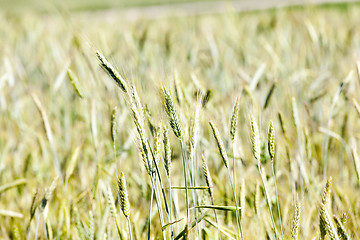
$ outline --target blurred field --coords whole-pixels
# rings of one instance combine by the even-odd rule
[[[131,214],[129,218],[132,239],[174,239],[186,236],[190,239],[239,239],[240,225],[244,239],[324,239],[360,239],[359,162],[357,150],[360,146],[360,110],[354,106],[360,102],[360,64],[360,6],[353,4],[322,7],[315,6],[240,13],[208,14],[198,16],[127,21],[120,14],[109,19],[98,14],[73,14],[62,12],[43,15],[27,12],[20,15],[0,14],[0,21],[0,157],[0,235],[2,239],[103,239],[130,238],[127,220],[120,210],[116,177],[122,171],[126,178]],[[171,93],[183,135],[181,142],[173,133],[165,107],[162,86]],[[96,51],[103,54],[125,79],[129,91],[125,94],[100,66]],[[154,158],[158,168],[150,177],[144,164],[135,112],[140,116],[152,167]],[[165,155],[162,138],[156,143],[156,135],[163,137],[164,128],[169,128],[171,148],[171,174],[168,179],[164,166]],[[274,177],[268,147],[268,128],[270,120],[274,121],[276,152]],[[216,124],[227,153],[228,165],[227,169],[208,121]],[[202,153],[213,180],[214,203],[209,196],[206,179],[202,171]],[[235,141],[231,140],[230,125],[237,96],[239,107]],[[251,115],[259,127],[260,144],[252,147]],[[196,190],[188,189],[189,205],[187,209],[185,189],[171,189],[167,187],[185,187],[183,169],[185,163],[188,187],[202,187]],[[118,108],[116,131],[111,132],[112,110]],[[206,205],[216,206],[217,218],[211,209],[193,207]],[[233,182],[235,173],[235,203],[229,174]],[[68,68],[78,79],[69,81]],[[238,225],[235,206],[240,206]],[[171,201],[171,218],[166,209],[165,198],[169,209]],[[135,86],[139,97],[134,92]]]
[[[73,11],[90,11],[113,8],[141,7],[154,5],[173,4],[181,3],[198,2],[204,2],[205,0],[165,0],[124,0],[120,1],[102,0],[69,0],[57,1],[35,0],[30,1],[26,0],[18,0],[14,1],[4,0],[0,0],[0,5],[2,10],[13,11],[26,11],[51,12],[60,10]],[[210,0],[211,2],[216,0]]]

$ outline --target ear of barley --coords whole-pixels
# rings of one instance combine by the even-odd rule
[[[127,88],[128,89],[126,81],[124,80],[118,72],[107,60],[98,50],[96,53],[96,54],[100,63],[103,68],[116,83],[124,93],[126,93],[128,92]]]
[[[70,81],[75,91],[80,98],[84,98],[84,94],[83,93],[82,88],[77,77],[70,68],[67,70],[67,74],[68,78]]]
[[[176,111],[174,103],[170,94],[165,87],[164,89],[163,87],[163,91],[165,107],[167,114],[168,114],[171,128],[172,128],[175,135],[177,137],[180,139],[182,139],[182,130],[180,122],[178,117]]]
[[[120,199],[120,207],[124,215],[128,220],[130,216],[130,204],[129,202],[125,176],[123,172],[122,171],[118,180],[118,187]]]
[[[226,168],[228,168],[228,160],[227,155],[224,144],[221,138],[220,134],[218,130],[212,121],[209,122],[209,123],[212,129],[213,133],[214,136],[217,143],[218,148],[223,161]]]
[[[37,207],[39,206],[40,202],[39,190],[37,190],[34,195],[32,199],[32,202],[30,208],[30,223],[31,221],[35,215]]]
[[[156,130],[155,134],[154,145],[154,157],[155,157],[154,161],[157,163],[158,163],[160,159],[161,149],[161,129],[160,127]]]
[[[275,133],[273,123],[274,122],[270,121],[268,132],[268,149],[271,160],[274,161],[275,157]]]
[[[165,154],[164,161],[164,165],[167,176],[170,177],[171,171],[171,148],[169,136],[169,131],[167,127],[165,127],[164,132],[164,150]]]
[[[325,231],[326,234],[328,234],[330,239],[333,240],[340,240],[337,233],[332,221],[329,213],[327,208],[326,207],[322,202],[320,205],[320,218],[324,224],[320,225],[321,232],[324,231]],[[325,236],[321,236],[322,238],[323,240]]]
[[[137,107],[133,104],[131,104],[131,109],[134,121],[141,145],[142,148],[145,154],[145,156],[147,156],[149,152],[147,142],[146,132],[145,130],[144,123],[143,114],[140,113],[141,109],[135,108]]]
[[[111,122],[111,136],[113,143],[114,144],[115,144],[117,140],[118,130],[118,121],[119,115],[118,108],[116,107],[114,107],[113,111],[112,109]]]
[[[55,189],[57,185],[57,182],[59,177],[56,177],[52,182],[50,186],[46,189],[44,196],[41,201],[40,206],[40,210],[42,213],[43,211],[45,216],[47,215],[48,207],[47,209],[48,203],[49,201],[52,196],[53,192]]]
[[[144,166],[146,170],[146,171],[151,178],[152,175],[152,168],[153,170],[151,162],[150,163],[149,158],[143,147],[142,148],[141,140],[139,140],[140,144],[139,142],[139,150],[141,159],[143,162]]]
[[[292,240],[297,240],[299,236],[300,221],[301,209],[301,202],[298,201],[296,204],[295,209],[293,220],[292,222],[291,237]]]
[[[207,163],[206,163],[204,155],[202,155],[202,165],[203,175],[204,173],[206,183],[209,188],[208,189],[209,194],[211,199],[213,199],[213,183],[208,167]]]
[[[337,232],[339,236],[342,240],[349,240],[350,238],[350,236],[348,235],[346,230],[343,224],[339,218],[334,215],[333,217],[337,230]]]
[[[260,166],[260,140],[258,126],[253,116],[251,116],[251,121],[250,125],[251,129],[251,136],[252,150],[254,158],[258,161],[258,165]]]
[[[230,128],[230,132],[231,140],[234,140],[237,128],[237,122],[239,113],[240,105],[240,97],[237,97],[234,107],[231,119]]]
[[[322,204],[324,204],[329,210],[331,205],[331,203],[330,205],[331,195],[331,189],[332,181],[332,177],[330,176],[327,181],[326,184],[326,185],[323,191],[322,198]]]
[[[326,207],[324,208],[330,209],[331,188],[332,181],[332,177],[329,177],[324,188],[322,195],[321,205],[323,205]],[[321,207],[320,209],[320,232],[321,240],[322,238],[323,240],[327,233],[326,226],[327,223],[323,220],[325,219],[324,216],[321,215]]]

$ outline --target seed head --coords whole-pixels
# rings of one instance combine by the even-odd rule
[[[101,65],[108,74],[116,83],[121,89],[124,93],[127,93],[127,86],[126,82],[121,76],[118,72],[106,59],[98,50],[96,53]]]
[[[128,219],[130,215],[130,205],[128,197],[128,194],[126,186],[126,180],[123,172],[122,171],[120,177],[118,180],[118,184],[120,200],[120,207],[125,217]]]
[[[119,130],[118,127],[118,121],[119,115],[117,106],[116,108],[115,106],[112,112],[111,123],[111,137],[114,144],[116,143],[118,131]]]
[[[292,224],[291,234],[291,238],[292,240],[296,240],[298,239],[300,224],[301,207],[301,203],[298,201],[296,204],[295,211]]]
[[[275,133],[273,123],[274,122],[270,121],[268,132],[268,149],[271,160],[274,161],[275,155]]]
[[[203,175],[204,173],[206,183],[209,188],[208,189],[209,194],[212,199],[213,197],[213,191],[212,186],[213,188],[213,183],[208,167],[207,163],[206,163],[204,155],[202,155],[202,165]]]
[[[164,161],[165,170],[168,177],[170,177],[171,171],[171,149],[169,137],[169,132],[168,128],[165,127],[164,132],[164,150],[165,154]]]
[[[214,123],[210,121],[209,123],[213,131],[213,134],[216,140],[220,154],[223,160],[225,167],[228,168],[228,162],[227,155],[224,144],[220,136],[220,134],[218,130],[214,124]]]
[[[231,140],[234,140],[237,128],[237,123],[238,117],[240,106],[240,99],[241,98],[237,97],[236,102],[234,106],[234,108],[231,120],[230,129]]]
[[[177,115],[174,103],[170,94],[165,87],[164,89],[163,87],[164,100],[166,111],[169,117],[170,125],[171,126],[176,137],[178,137],[180,140],[182,137],[182,130],[180,122]]]
[[[258,162],[259,164],[260,160],[260,143],[259,132],[257,124],[253,116],[251,118],[251,136],[252,150],[254,157]]]

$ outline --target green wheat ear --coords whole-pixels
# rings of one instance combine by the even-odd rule
[[[219,151],[224,163],[225,167],[228,168],[228,160],[227,155],[224,144],[222,140],[219,132],[217,128],[211,120],[209,123],[212,129],[214,137],[215,137]]]
[[[167,127],[165,127],[163,135],[164,135],[163,141],[164,145],[164,150],[165,154],[164,159],[164,164],[167,176],[170,177],[171,171],[171,148],[169,136],[169,131]]]
[[[206,163],[204,155],[202,153],[202,165],[203,175],[204,173],[206,183],[208,187],[208,191],[211,199],[213,198],[213,183],[207,163]]]
[[[258,126],[253,116],[251,116],[251,120],[250,124],[251,130],[251,135],[252,151],[255,159],[260,163],[260,140]]]
[[[119,115],[118,108],[116,107],[114,107],[113,111],[112,109],[111,122],[111,137],[114,144],[116,143],[117,139],[117,135],[119,130],[118,123]]]
[[[177,138],[182,139],[182,128],[176,111],[174,102],[169,91],[165,88],[163,88],[163,92],[165,107],[165,109],[169,117],[169,119],[170,125],[173,130],[174,133]]]
[[[121,89],[124,93],[127,93],[128,91],[127,83],[126,82],[119,73],[107,60],[98,50],[96,53],[96,54],[100,63],[103,68],[108,74],[116,83]]]
[[[291,233],[291,239],[294,240],[298,240],[300,224],[301,210],[301,202],[299,201],[296,202],[294,217],[293,217]]]
[[[231,140],[234,140],[237,128],[237,124],[238,118],[240,107],[240,97],[237,97],[236,100],[236,102],[234,106],[233,113],[231,119],[230,128],[230,132]]]
[[[273,123],[274,122],[270,121],[268,132],[268,149],[271,160],[274,161],[275,157],[275,132],[274,128]]]
[[[128,194],[126,186],[126,181],[125,176],[123,172],[122,171],[118,180],[118,187],[120,199],[120,207],[124,215],[128,220],[130,216],[130,205],[128,197]]]

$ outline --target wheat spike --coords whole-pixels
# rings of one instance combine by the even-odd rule
[[[114,107],[113,111],[112,109],[111,122],[111,137],[114,145],[116,143],[117,139],[118,129],[119,131],[118,125],[118,121],[119,115],[118,108],[116,107]]]
[[[231,119],[230,128],[230,132],[231,140],[234,140],[237,128],[237,124],[239,112],[240,106],[240,97],[237,97],[236,100],[233,111]]]
[[[327,181],[326,184],[326,185],[323,191],[322,198],[322,204],[324,204],[329,210],[330,208],[331,193],[332,177],[330,176]]]
[[[332,221],[329,213],[326,207],[322,202],[320,205],[320,218],[323,223],[320,227],[321,231],[325,231],[329,236],[330,239],[333,240],[339,240],[339,238],[336,231]],[[325,236],[321,235],[321,239],[324,239]]]
[[[271,160],[274,161],[275,157],[275,132],[274,128],[273,123],[274,122],[270,121],[268,132],[268,149]]]
[[[343,224],[339,218],[334,215],[333,217],[337,230],[337,232],[339,236],[342,240],[349,240],[350,238],[350,236],[348,235],[346,230]]]
[[[171,171],[171,148],[169,136],[169,131],[167,127],[165,127],[164,132],[164,141],[163,139],[164,145],[164,151],[165,155],[164,160],[164,165],[167,176],[170,177]]]
[[[260,152],[261,154],[260,145],[260,140],[258,126],[253,116],[251,116],[251,121],[250,125],[251,129],[251,136],[252,150],[254,158],[258,161],[258,165],[260,166]]]
[[[332,181],[332,177],[330,176],[327,181],[323,191],[322,196],[321,205],[324,205],[326,209],[330,209],[331,190]],[[328,231],[327,232],[326,222],[324,221],[325,217],[320,214],[320,231],[321,239],[324,239]],[[321,214],[322,209],[319,210],[321,210],[320,212]]]
[[[299,235],[300,222],[301,212],[301,202],[298,201],[296,204],[295,209],[295,211],[292,223],[291,235],[291,239],[293,240],[297,240]]]
[[[161,128],[158,128],[156,131],[155,135],[154,144],[154,159],[155,157],[154,161],[157,163],[159,162],[161,153]]]
[[[166,88],[163,88],[163,92],[164,98],[165,108],[168,115],[170,119],[169,118],[171,128],[172,128],[175,135],[177,137],[180,139],[182,139],[182,130],[180,122],[177,115],[174,103],[170,94]]]
[[[204,173],[206,183],[209,188],[208,189],[209,194],[211,199],[213,198],[213,184],[212,180],[208,167],[207,163],[206,163],[204,155],[202,153],[202,165],[203,175]]]
[[[96,53],[96,54],[101,65],[106,71],[113,80],[115,80],[116,83],[124,93],[127,93],[128,91],[127,83],[126,82],[118,72],[107,60],[98,50]]]
[[[128,194],[126,186],[126,181],[125,176],[123,172],[122,171],[118,180],[118,187],[120,199],[120,207],[124,215],[128,220],[130,216],[130,203],[128,198]]]
[[[83,93],[82,88],[77,77],[70,68],[67,70],[67,74],[68,78],[70,81],[75,91],[80,98],[84,98],[84,94]]]
[[[215,137],[219,151],[224,163],[225,167],[228,168],[228,160],[227,155],[224,144],[220,136],[220,134],[218,130],[214,124],[214,123],[210,121],[209,123],[212,129],[214,137]]]

